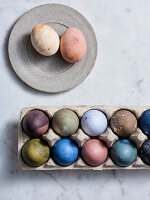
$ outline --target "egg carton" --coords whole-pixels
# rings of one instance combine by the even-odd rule
[[[105,143],[108,148],[110,148],[113,143],[120,138],[116,135],[114,133],[111,129],[110,124],[110,120],[113,114],[118,110],[122,109],[126,109],[130,111],[136,116],[137,120],[138,120],[143,112],[149,109],[150,109],[150,107],[146,107],[124,106],[90,106],[84,105],[82,106],[47,106],[27,107],[22,109],[20,114],[20,118],[18,136],[18,155],[19,163],[22,169],[27,170],[73,170],[99,170],[122,169],[150,169],[150,166],[146,165],[141,159],[138,155],[136,161],[129,166],[127,167],[120,167],[113,163],[113,162],[109,156],[105,162],[99,166],[95,167],[92,167],[86,164],[82,159],[79,152],[79,156],[76,162],[71,165],[65,167],[61,166],[60,166],[53,161],[51,157],[49,159],[45,164],[39,167],[31,167],[25,164],[21,156],[21,151],[22,147],[30,138],[23,130],[21,125],[23,117],[31,110],[35,109],[39,109],[45,112],[48,116],[51,119],[55,113],[56,112],[61,109],[67,108],[73,110],[77,114],[79,118],[81,118],[85,112],[91,109],[97,109],[103,112],[107,116],[108,122],[108,126],[105,132],[99,136],[95,137],[93,137],[99,139]],[[81,128],[80,126],[78,130],[78,131],[69,138],[77,142],[79,149],[81,148],[84,143],[88,140],[94,138],[85,134]],[[129,137],[130,140],[133,141],[137,148],[138,149],[139,149],[143,142],[147,140],[149,138],[144,134],[143,134],[139,127],[138,127],[136,132]],[[61,140],[59,139],[63,138],[55,133],[50,124],[50,127],[47,133],[42,136],[42,139],[46,140],[51,148],[54,145],[56,141]]]

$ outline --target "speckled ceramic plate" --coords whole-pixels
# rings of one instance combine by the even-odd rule
[[[14,70],[20,78],[20,79],[33,88],[45,92],[53,93],[62,92],[68,90],[76,86],[84,80],[88,75],[91,71],[94,65],[96,59],[97,53],[97,43],[95,34],[92,27],[89,23],[86,18],[77,11],[69,7],[63,5],[57,4],[46,4],[34,8],[29,11],[22,16],[17,22],[14,26],[12,30],[10,35],[8,49],[10,61],[12,66]],[[33,48],[31,44],[30,38],[30,34],[34,26],[41,24],[46,24],[52,27],[61,36],[65,30],[69,27],[75,27],[82,31],[85,36],[87,43],[87,53],[83,60],[75,64],[71,64],[63,60],[59,51],[54,56],[48,57],[43,56],[36,52]]]

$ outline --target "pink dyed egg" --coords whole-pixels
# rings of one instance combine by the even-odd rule
[[[62,57],[67,61],[71,63],[74,63],[79,61],[83,59],[83,58],[86,54],[87,50],[87,44],[84,36],[82,32],[76,28],[68,28],[63,34],[60,41],[60,49]]]
[[[102,164],[106,159],[108,154],[108,149],[106,147],[100,140],[96,139],[90,139],[92,140],[88,140],[82,147],[81,152],[82,157],[85,162],[86,163],[91,166],[98,166]]]

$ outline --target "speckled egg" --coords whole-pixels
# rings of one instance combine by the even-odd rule
[[[52,126],[55,132],[59,134],[61,136],[65,136],[65,137],[73,134],[78,130],[79,124],[79,119],[76,113],[69,109],[64,109],[57,111],[54,115],[52,121]]]
[[[97,136],[101,134],[106,130],[107,126],[107,119],[104,113],[98,110],[96,110],[92,109],[94,110],[90,110],[85,113],[84,114],[81,119],[81,126],[84,132],[90,136]]]
[[[150,140],[146,140],[148,141],[145,141],[142,145],[140,149],[140,156],[144,163],[148,164],[149,166],[150,164]]]
[[[120,140],[119,140],[115,142],[112,146],[110,150],[110,156],[113,162],[117,165],[121,167],[126,167],[130,165],[136,160],[137,156],[137,149],[133,143],[130,140],[124,139]]]
[[[46,133],[49,127],[49,120],[47,116],[43,111],[39,110],[35,110],[37,109],[33,110],[32,110],[27,113],[24,117],[22,121],[22,127],[24,132],[31,137],[39,137]]]
[[[55,54],[58,51],[59,47],[59,37],[57,33],[52,28],[47,25],[38,25],[33,28],[31,34],[31,41],[34,48],[37,52],[45,56],[51,56]]]
[[[60,41],[60,51],[63,58],[67,61],[71,63],[74,63],[79,61],[83,59],[83,58],[86,54],[87,50],[87,44],[84,36],[82,32],[76,28],[68,28],[63,34]]]
[[[78,148],[77,146],[72,140],[68,139],[62,139],[58,141],[54,144],[54,145],[51,150],[51,154],[54,161],[55,162],[59,165],[63,166],[67,166],[73,164],[71,163],[75,162],[78,156]]]
[[[22,158],[26,164],[32,167],[38,167],[42,165],[46,162],[48,161],[50,152],[50,149],[46,142],[42,140],[37,138],[38,139],[32,139],[26,142],[22,148],[21,155],[22,153]]]
[[[148,110],[144,112],[141,116],[139,121],[139,125],[143,133],[147,135],[149,138],[150,136],[150,110]]]
[[[93,139],[89,140],[82,146],[81,153],[82,158],[85,162],[86,163],[91,166],[98,166],[102,164],[106,159],[108,154],[108,151],[106,147],[100,140],[96,139]]]
[[[136,132],[137,128],[137,120],[133,113],[127,110],[120,110],[116,112],[115,112],[113,116],[112,117],[110,122],[111,126],[112,129],[115,134],[121,137],[128,137]]]

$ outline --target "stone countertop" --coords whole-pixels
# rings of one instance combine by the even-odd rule
[[[0,0],[0,25],[1,29],[0,40],[0,94],[1,98],[0,103],[1,114],[0,129],[0,200],[42,200],[56,200],[93,200],[97,199],[126,200],[136,200],[141,199],[146,200],[150,199],[150,191],[149,187],[150,181],[150,170],[137,170],[131,171],[127,170],[109,171],[45,171],[22,171],[18,165],[17,154],[17,125],[20,111],[22,107],[38,105],[76,105],[80,104],[105,105],[130,105],[143,106],[150,105],[150,29],[150,1],[144,0],[128,0],[124,1],[116,0],[81,0],[80,2],[76,0],[55,0],[54,3],[61,3],[72,7],[76,9],[84,15],[92,25],[96,33],[98,42],[98,57],[94,68],[91,73],[85,81],[75,88],[67,92],[59,94],[47,94],[36,91],[30,88],[20,81],[11,68],[8,57],[7,48],[10,31],[14,23],[23,13],[36,6],[45,3],[52,3],[52,1],[38,0]]]

